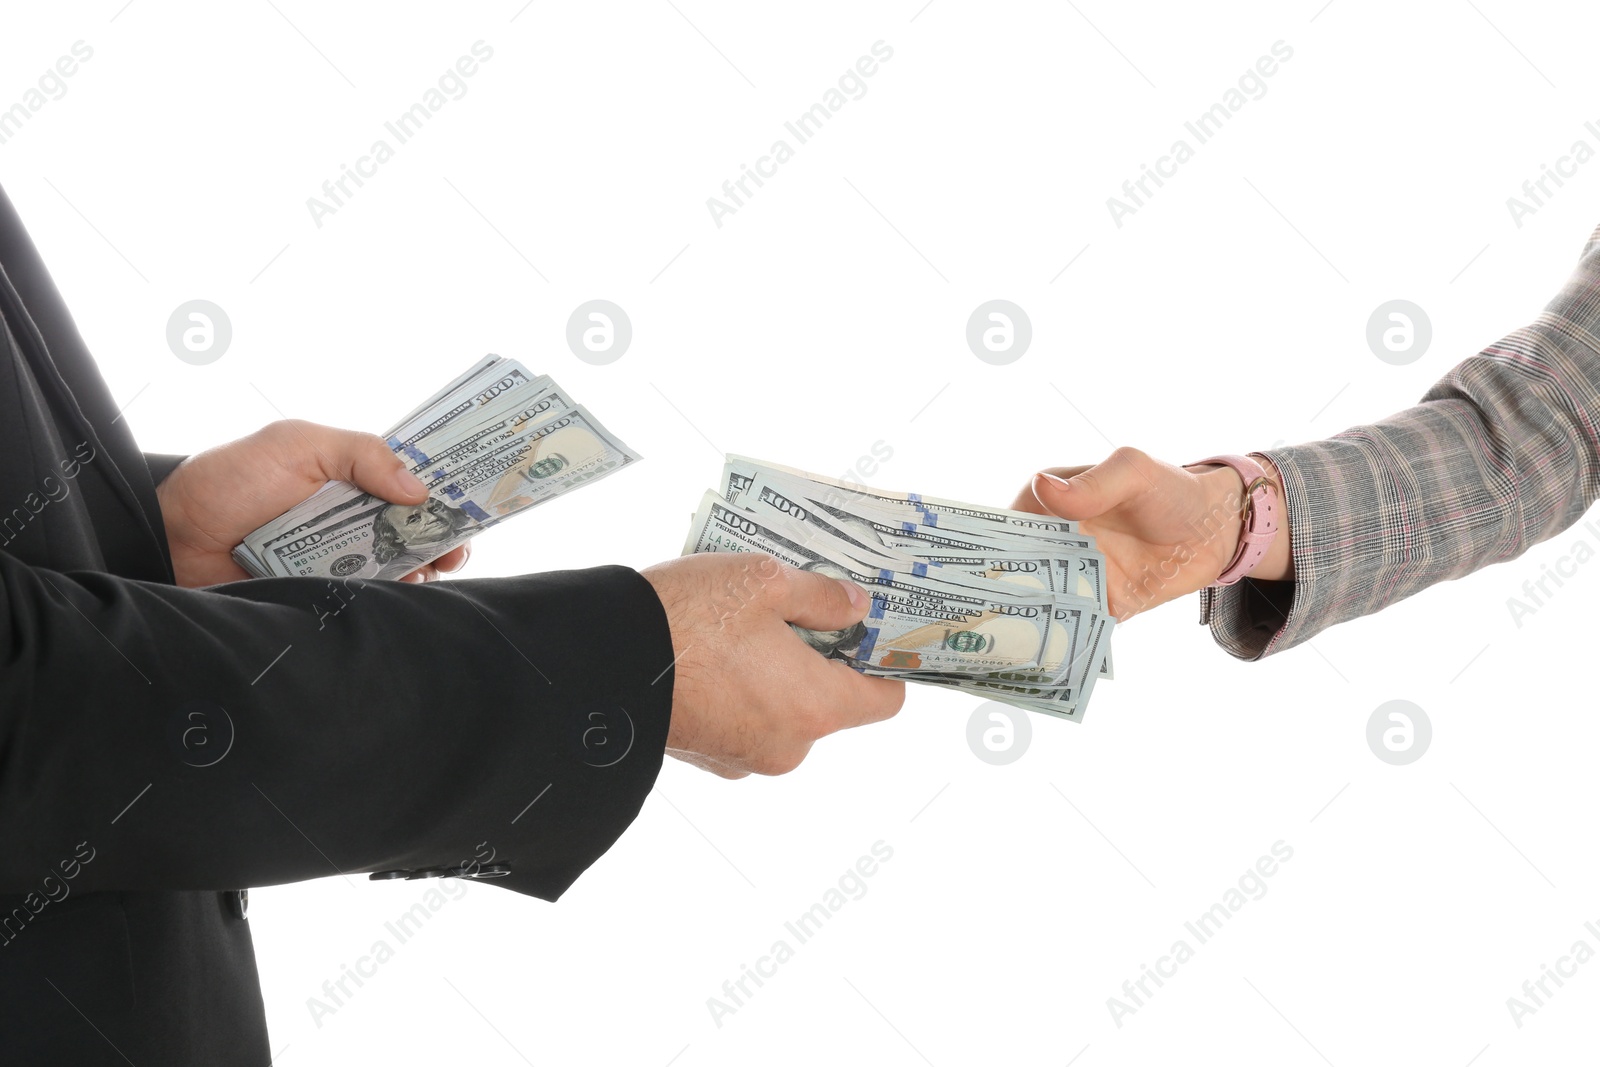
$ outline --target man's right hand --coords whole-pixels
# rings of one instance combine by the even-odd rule
[[[672,715],[666,751],[673,756],[727,778],[786,773],[800,764],[815,741],[838,730],[890,718],[903,704],[905,683],[863,676],[844,663],[821,656],[796,635],[788,624],[819,630],[844,629],[863,619],[871,602],[857,585],[789,567],[764,554],[708,553],[683,557],[643,570],[667,612],[676,659]]]

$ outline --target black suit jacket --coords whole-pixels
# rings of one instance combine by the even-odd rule
[[[622,566],[423,586],[381,582],[347,587],[311,579],[257,579],[199,591],[175,588],[154,486],[177,460],[139,452],[23,227],[0,191],[0,814],[0,1062],[18,1064],[268,1064],[269,1050],[242,888],[341,874],[452,871],[554,901],[631,823],[658,774],[670,718],[673,652],[666,616],[649,583]]]

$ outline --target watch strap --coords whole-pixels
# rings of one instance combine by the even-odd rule
[[[1214,584],[1218,586],[1230,586],[1247,576],[1265,557],[1279,529],[1278,512],[1279,504],[1275,487],[1266,476],[1264,468],[1255,460],[1245,455],[1218,455],[1201,460],[1187,466],[1218,465],[1231,467],[1244,481],[1243,521],[1237,550]]]

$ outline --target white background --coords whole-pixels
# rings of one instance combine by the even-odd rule
[[[0,172],[146,449],[193,451],[287,415],[376,430],[488,350],[553,374],[648,458],[645,464],[478,541],[473,575],[669,558],[727,450],[838,475],[881,440],[893,449],[878,485],[1005,504],[1038,466],[1092,461],[1124,442],[1174,461],[1316,438],[1410,405],[1455,362],[1531,319],[1564,279],[1596,221],[1597,161],[1517,227],[1505,201],[1588,133],[1598,15],[1585,6],[1480,1],[1184,4],[719,3],[712,0],[344,5],[99,0],[77,5],[9,4],[0,44],[0,106],[8,106],[80,38],[95,55],[0,153]],[[673,1063],[1122,1064],[1210,1061],[1293,1064],[1574,1062],[1590,1048],[1600,964],[1587,965],[1518,1029],[1505,1003],[1600,920],[1590,670],[1597,575],[1585,568],[1518,628],[1505,601],[1579,540],[1581,526],[1510,564],[1430,592],[1259,665],[1231,661],[1178,603],[1119,631],[1116,681],[1101,686],[1083,726],[1034,717],[1032,746],[1016,764],[989,767],[966,747],[971,698],[916,688],[896,721],[824,742],[794,775],[730,784],[670,761],[637,823],[557,906],[471,885],[320,1027],[306,1007],[425,887],[333,879],[255,892],[251,911],[277,1062]],[[318,229],[305,203],[481,38],[495,54],[414,140]],[[852,101],[720,229],[705,205],[879,39],[895,52]],[[1105,203],[1281,39],[1294,55],[1145,207],[1116,227]],[[706,1005],[880,839],[894,858],[743,1007],[716,1026]],[[1279,840],[1295,850],[1255,899],[1120,1028],[1108,1004]],[[605,368],[579,363],[563,341],[572,308],[597,296],[623,305],[635,325],[632,349]],[[212,366],[184,365],[165,346],[167,315],[191,298],[215,300],[233,319],[233,348]],[[1410,367],[1382,364],[1365,345],[1367,315],[1395,297],[1416,301],[1433,319],[1433,346]],[[1031,314],[1033,348],[1009,367],[979,363],[963,340],[972,308],[1000,296]],[[1378,704],[1401,697],[1427,710],[1435,739],[1420,762],[1392,768],[1367,750],[1365,723]]]

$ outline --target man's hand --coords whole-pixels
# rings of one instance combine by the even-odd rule
[[[815,741],[835,731],[889,718],[899,710],[904,698],[903,682],[864,677],[840,661],[827,659],[803,642],[788,624],[825,631],[846,628],[863,619],[871,603],[857,585],[785,566],[765,554],[695,554],[643,570],[666,608],[676,660],[672,716],[667,745],[668,753],[726,778],[785,773],[799,765]]]
[[[293,420],[276,422],[251,435],[188,458],[156,487],[178,586],[190,587],[213,585],[250,577],[229,555],[243,537],[310,495],[329,480],[344,480],[391,503],[416,504],[426,499],[426,489],[378,436]],[[403,579],[412,582],[427,581],[464,566],[469,553],[465,544]]]
[[[1242,524],[1243,484],[1237,473],[1222,465],[1181,468],[1154,459],[1135,448],[1119,448],[1102,463],[1089,467],[1052,468],[1037,474],[1012,505],[1014,509],[1078,520],[1107,560],[1109,609],[1120,620],[1210,585],[1220,576],[1237,551]],[[1251,576],[1266,580],[1292,578],[1289,532],[1285,520],[1269,552]],[[1282,495],[1281,479],[1270,463],[1263,462],[1267,475]]]

